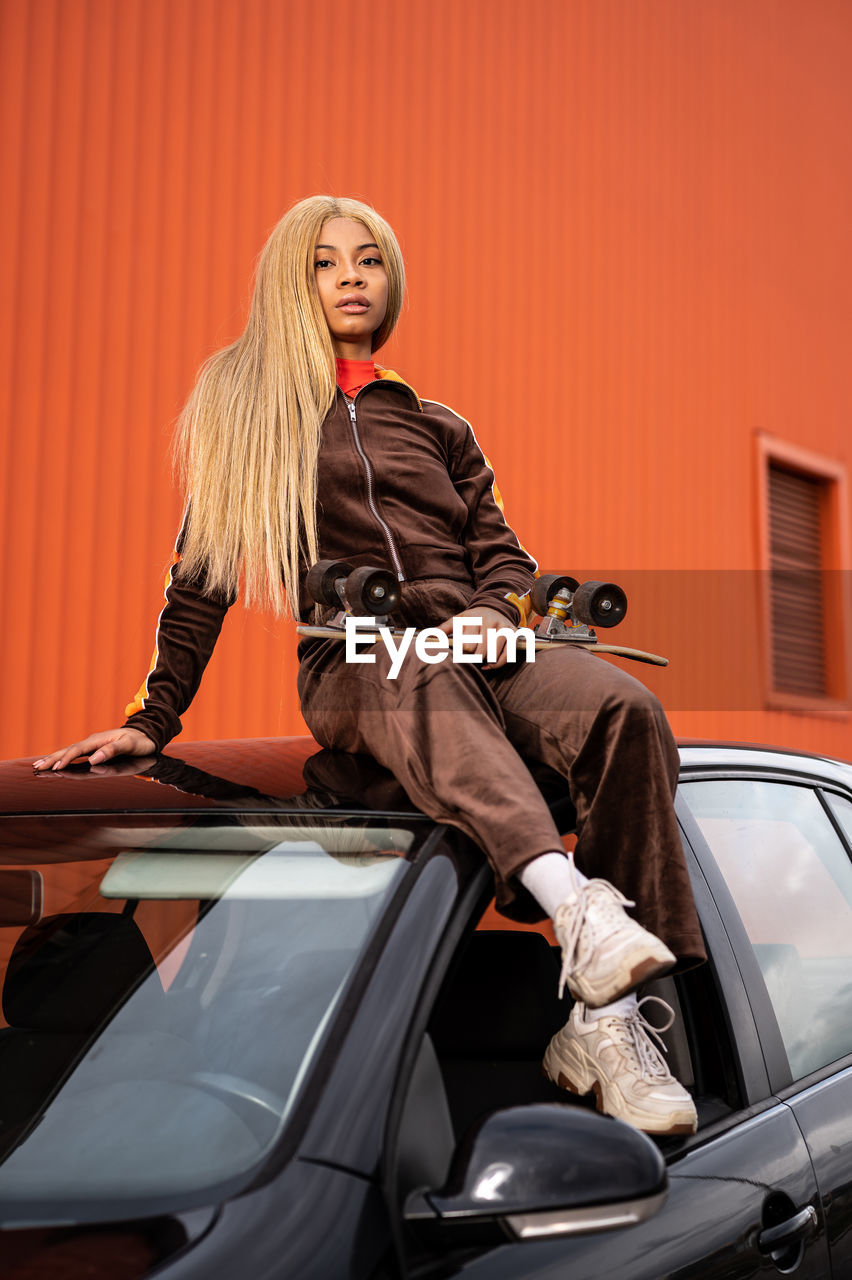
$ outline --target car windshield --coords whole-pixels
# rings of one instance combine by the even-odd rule
[[[260,1163],[280,1139],[337,1007],[413,852],[427,829],[426,823],[366,815],[305,818],[257,814],[245,817],[8,818],[2,825],[0,944],[3,978],[0,1059],[0,1220],[9,1223],[111,1216],[143,1205],[203,1202],[205,1191],[242,1178]]]

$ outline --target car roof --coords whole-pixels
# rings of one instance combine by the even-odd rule
[[[247,808],[270,807],[270,799],[286,810],[289,801],[304,796],[308,786],[303,772],[306,761],[321,749],[310,737],[242,739],[176,744],[158,757],[153,769],[151,760],[126,760],[91,770],[87,765],[72,766],[60,772],[33,773],[31,757],[0,763],[0,814],[109,812],[150,812],[195,809],[232,809],[242,801]]]
[[[154,761],[127,761],[94,769],[82,764],[58,773],[33,774],[32,757],[0,762],[0,814],[160,812],[194,809],[221,810],[301,807],[310,786],[324,785],[329,807],[334,805],[388,812],[412,811],[411,804],[385,771],[374,768],[385,779],[372,789],[364,773],[370,769],[368,758],[322,751],[311,737],[228,739],[214,741],[176,743]],[[816,779],[852,789],[852,765],[808,752],[752,744],[683,740],[679,743],[683,778],[734,773],[771,774]],[[356,773],[347,765],[355,759],[359,762]],[[347,762],[343,774],[335,760]],[[314,807],[322,808],[322,794]]]
[[[793,780],[801,779],[839,785],[846,789],[852,789],[852,763],[810,752],[758,744],[680,740],[681,779],[712,775],[747,774],[751,776],[782,775]]]

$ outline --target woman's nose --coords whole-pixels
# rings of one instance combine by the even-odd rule
[[[362,283],[362,275],[358,268],[357,263],[341,263],[339,270],[338,283],[340,287],[348,287]]]

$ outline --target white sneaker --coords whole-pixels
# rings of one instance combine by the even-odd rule
[[[576,1003],[566,1026],[553,1037],[545,1053],[543,1064],[546,1075],[559,1086],[581,1096],[594,1091],[598,1110],[627,1122],[648,1133],[661,1134],[694,1133],[697,1127],[696,1109],[690,1094],[671,1074],[651,1036],[666,1050],[658,1032],[672,1026],[674,1014],[669,1005],[657,997],[647,996],[625,1016],[608,1015],[586,1023],[584,1005]],[[652,1026],[639,1011],[650,999],[664,1006],[670,1016],[665,1026],[659,1029]]]
[[[671,968],[676,962],[676,957],[663,942],[628,916],[623,907],[636,905],[605,879],[593,879],[579,885],[576,894],[557,909],[553,922],[555,934],[562,948],[562,965],[559,984],[560,999],[566,985],[574,998],[594,1008],[606,1005]]]

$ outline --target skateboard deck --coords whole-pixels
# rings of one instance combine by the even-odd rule
[[[625,646],[597,641],[562,639],[551,639],[536,637],[535,644],[536,650],[566,647],[579,648],[601,655],[608,655],[624,657],[636,661],[657,666],[668,666],[668,658],[645,651]],[[343,627],[328,625],[299,624],[296,629],[298,634],[306,638],[320,638],[341,641],[345,639],[346,633]],[[358,639],[363,642],[369,638],[370,629],[362,625],[358,630]],[[404,636],[404,629],[395,627],[387,628],[395,639]],[[380,630],[376,627],[375,636],[377,641],[380,637]],[[521,652],[523,647],[519,646],[517,651]]]

